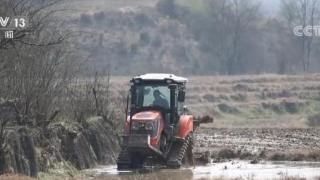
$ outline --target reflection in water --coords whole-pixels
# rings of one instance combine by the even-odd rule
[[[114,171],[110,171],[105,173],[101,173],[94,179],[98,179],[119,180],[178,180],[182,179],[185,180],[189,180],[193,179],[193,173],[191,169],[187,169],[171,170],[167,169],[148,171],[140,171],[134,172],[126,171],[118,172],[115,168]]]
[[[92,179],[129,180],[147,180],[151,179],[160,180],[179,180],[181,179],[185,180],[198,179],[204,180],[219,179],[258,179],[288,179],[288,177],[312,179],[319,179],[320,175],[320,163],[304,162],[267,162],[256,164],[251,164],[246,161],[229,161],[231,162],[216,163],[206,166],[198,166],[194,168],[172,169],[160,169],[149,171],[139,171],[135,172],[131,171],[117,171],[116,166],[106,166],[94,169],[86,170],[85,173],[94,178]]]

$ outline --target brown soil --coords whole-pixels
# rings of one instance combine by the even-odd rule
[[[212,127],[227,128],[304,128],[319,126],[318,113],[320,110],[320,74],[292,75],[276,75],[269,74],[265,75],[221,76],[196,76],[188,77],[189,81],[187,85],[186,100],[186,104],[191,113],[197,116],[209,115],[215,117],[215,122]],[[114,99],[124,96],[129,88],[129,83],[130,77],[123,77],[115,76],[111,78],[112,87],[111,90],[115,96]]]
[[[239,128],[235,129],[215,128],[202,128],[204,127],[198,129],[195,137],[195,151],[196,157],[201,157],[200,159],[204,160],[204,153],[215,161],[237,158],[244,159],[250,159],[254,163],[259,160],[263,159],[268,160],[281,160],[300,161],[304,160],[311,161],[320,161],[320,129],[278,129],[274,128],[266,129],[267,128],[261,129]]]

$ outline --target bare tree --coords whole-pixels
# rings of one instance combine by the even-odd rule
[[[298,48],[299,52],[303,71],[309,71],[311,62],[311,54],[313,50],[314,46],[314,38],[316,35],[313,29],[314,29],[320,19],[320,15],[319,12],[320,8],[320,4],[318,0],[281,0],[281,13],[282,17],[287,25],[288,29],[291,31],[297,26],[301,26],[304,30],[307,26],[311,28],[310,35],[311,36],[307,36],[304,32],[301,37],[295,37],[291,32],[291,38],[293,43],[299,43]]]
[[[105,122],[113,126],[115,121],[120,117],[115,117],[115,112],[118,107],[115,107],[119,104],[112,101],[113,96],[110,90],[111,86],[110,75],[108,72],[105,77],[104,74],[95,73],[93,76],[88,76],[80,78],[81,79],[75,78],[74,80],[67,89],[66,94],[63,95],[68,98],[63,107],[69,112],[66,114],[70,119],[74,119],[83,124],[87,118],[93,116],[102,116]],[[120,101],[117,98],[116,101]]]
[[[0,61],[0,80],[2,87],[0,90],[0,97],[7,99],[18,99],[17,108],[18,112],[22,117],[19,122],[22,125],[30,124],[37,125],[40,123],[48,124],[48,122],[44,122],[55,118],[59,111],[55,107],[60,96],[72,78],[75,67],[73,59],[75,60],[72,48],[69,45],[68,38],[70,33],[62,26],[60,20],[55,17],[55,13],[62,11],[56,7],[62,0],[47,1],[27,0],[15,0],[11,1],[5,0],[4,4],[6,7],[6,14],[14,16],[20,15],[28,16],[31,24],[25,29],[16,31],[14,39],[10,40],[4,39],[0,39],[0,53],[2,57]]]
[[[0,49],[7,49],[13,46],[17,43],[32,45],[43,46],[57,44],[61,43],[65,38],[65,34],[58,37],[54,39],[46,39],[46,42],[39,41],[38,36],[39,38],[39,33],[43,31],[51,25],[53,21],[52,16],[58,12],[65,10],[57,7],[62,4],[64,0],[54,0],[50,1],[46,0],[42,1],[34,0],[1,0],[1,4],[0,15],[3,16],[8,16],[12,17],[17,16],[24,16],[28,17],[28,24],[26,28],[22,29],[15,30],[15,35],[13,39],[7,39],[3,37],[0,38]]]
[[[212,22],[212,31],[211,35],[212,41],[212,49],[214,49],[215,55],[220,59],[221,65],[221,73],[225,74],[232,74],[239,73],[240,65],[241,65],[245,48],[246,40],[247,35],[256,24],[258,18],[260,5],[252,2],[251,0],[214,0],[208,2],[212,11],[211,10],[210,20],[208,20]]]

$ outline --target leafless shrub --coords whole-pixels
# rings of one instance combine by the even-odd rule
[[[73,63],[68,60],[70,58],[70,52],[62,48],[66,47],[57,46],[45,47],[20,47],[22,51],[17,54],[13,53],[10,57],[13,62],[10,66],[7,67],[8,72],[4,78],[0,79],[1,83],[5,85],[0,96],[10,99],[18,99],[17,108],[18,112],[23,116],[37,120],[33,123],[39,123],[40,120],[46,120],[53,119],[56,113],[55,105],[57,105],[58,98],[62,93],[65,87],[68,85],[72,78],[73,74]],[[25,122],[20,122],[22,126]]]
[[[45,46],[49,45],[60,44],[65,38],[66,34],[54,33],[58,36],[47,36],[42,33],[49,29],[58,25],[58,21],[54,20],[54,14],[64,10],[60,8],[57,10],[57,6],[61,4],[64,0],[43,1],[29,0],[5,0],[1,2],[2,9],[0,9],[0,14],[4,14],[7,16],[27,16],[29,21],[27,28],[15,31],[15,35],[14,39],[6,39],[3,37],[0,38],[0,49],[5,49],[14,48],[18,44],[30,45],[41,46]],[[40,39],[46,36],[45,41],[41,41]]]
[[[15,32],[15,38],[11,40],[4,39],[0,39],[0,53],[2,57],[0,60],[0,69],[2,73],[0,76],[0,82],[2,85],[0,92],[0,97],[7,99],[17,99],[16,108],[21,117],[19,123],[21,126],[30,123],[25,120],[34,120],[30,125],[46,125],[51,120],[55,118],[59,112],[58,108],[57,110],[59,97],[74,75],[73,53],[67,41],[69,36],[69,31],[62,32],[66,30],[61,26],[61,22],[54,17],[54,14],[63,10],[56,7],[64,0],[44,1],[40,2],[33,0],[15,0],[11,1],[5,0],[3,4],[6,8],[4,14],[15,16],[21,15],[28,16],[30,23],[26,29]]]
[[[4,173],[4,170],[5,168],[3,163],[5,158],[5,154],[7,149],[7,129],[6,129],[9,124],[13,122],[9,122],[17,119],[16,106],[15,108],[14,102],[10,101],[5,101],[4,99],[0,99],[0,174]]]
[[[116,127],[120,126],[119,122],[125,122],[123,121],[119,121],[119,118],[124,118],[125,100],[126,94],[121,95],[124,97],[117,97],[116,100],[110,89],[111,84],[110,79],[110,75],[105,76],[102,74],[95,73],[94,77],[75,79],[67,89],[63,97],[67,98],[64,105],[64,115],[68,117],[68,119],[74,119],[80,123],[84,123],[87,118],[91,116],[102,116],[106,123],[110,124],[112,127]]]

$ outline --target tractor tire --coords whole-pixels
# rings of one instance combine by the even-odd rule
[[[192,150],[193,143],[192,136],[193,138],[192,134],[189,134],[185,139],[184,141],[180,142],[174,142],[168,155],[167,163],[167,167],[170,168],[179,168],[183,165],[186,154],[187,156],[187,151],[189,148],[189,151]]]
[[[127,149],[128,148],[122,148],[119,154],[117,161],[117,169],[120,170],[125,170],[132,169],[132,163],[131,158]]]
[[[192,133],[191,137],[192,135],[190,142],[189,146],[188,146],[186,154],[183,161],[185,165],[190,166],[194,166],[194,159],[193,154],[194,138]]]
[[[117,161],[117,169],[120,170],[138,169],[141,169],[143,167],[144,159],[141,155],[137,154],[133,154],[129,153],[127,148],[122,148],[120,153],[119,154]]]
[[[142,169],[144,164],[145,158],[144,159],[141,155],[137,154],[133,154],[131,157],[132,167],[132,169]]]

